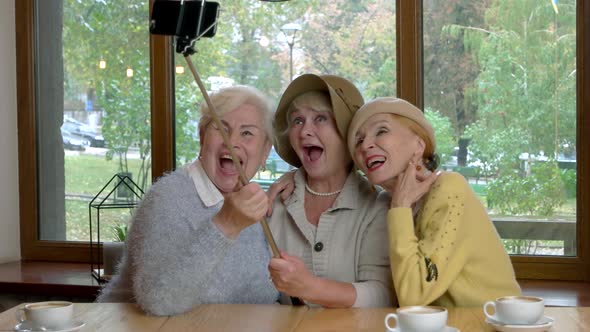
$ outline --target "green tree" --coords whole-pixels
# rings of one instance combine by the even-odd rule
[[[466,127],[475,120],[477,106],[470,97],[474,86],[474,82],[480,69],[472,54],[463,42],[464,30],[457,30],[451,35],[447,28],[454,25],[463,26],[481,26],[484,22],[484,14],[491,1],[449,0],[451,1],[424,1],[423,43],[424,53],[424,95],[425,105],[439,111],[450,119],[454,129],[453,137],[458,148],[458,166],[465,166],[467,159],[467,146],[468,140],[459,140],[463,135]]]
[[[439,111],[434,111],[430,108],[426,108],[425,115],[428,120],[432,125],[435,133],[435,138],[437,147],[436,150],[440,158],[440,163],[443,164],[451,159],[455,144],[453,137],[453,131],[452,124],[449,118],[443,115]]]
[[[79,92],[93,87],[96,91],[97,107],[104,110],[102,132],[108,145],[107,159],[117,158],[120,172],[133,172],[136,180],[142,188],[146,187],[151,165],[149,57],[147,19],[148,1],[102,0],[86,1],[64,0],[64,26],[63,30],[64,50],[65,84],[66,96],[74,100]],[[129,169],[128,156],[129,150],[136,150],[142,162],[137,170]],[[106,69],[98,68],[99,60],[106,60]],[[127,69],[133,70],[133,76],[127,77]]]
[[[366,100],[378,97],[395,95],[396,77],[395,47],[396,43],[395,35],[395,3],[387,0],[365,0],[357,1],[338,0],[322,2],[321,9],[316,11],[308,10],[303,28],[301,41],[305,56],[305,72],[337,74],[350,79],[362,90]]]
[[[575,145],[575,70],[575,0],[559,1],[560,12],[557,16],[550,3],[532,0],[502,1],[496,0],[486,13],[486,27],[450,26],[451,33],[461,30],[464,34],[464,41],[476,57],[481,70],[475,82],[478,111],[478,118],[465,132],[472,139],[471,148],[475,156],[482,161],[484,171],[496,175],[490,184],[489,193],[500,213],[551,214],[557,205],[545,203],[545,196],[559,203],[563,202],[563,190],[550,193],[536,185],[530,187],[525,184],[546,182],[562,188],[561,181],[555,160],[564,144]],[[513,204],[519,199],[503,190],[514,185],[523,187],[529,201],[537,207],[513,208]],[[529,155],[546,155],[550,160],[543,165],[543,161],[533,161],[532,170],[544,170],[524,172],[520,158],[524,152]]]

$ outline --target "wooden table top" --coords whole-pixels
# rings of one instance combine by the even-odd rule
[[[394,311],[394,308],[328,309],[274,305],[202,305],[183,315],[158,317],[145,315],[135,304],[109,303],[75,303],[74,308],[76,320],[81,320],[86,323],[80,332],[93,331],[237,331],[243,332],[286,331],[326,331],[342,331],[385,332],[383,320],[386,314]],[[547,307],[544,314],[555,319],[551,332],[565,332],[590,331],[590,307]],[[484,320],[484,316],[481,308],[451,308],[449,312],[449,325],[458,328],[461,332],[494,331]],[[0,314],[0,331],[11,331],[16,324],[15,311],[20,305]]]

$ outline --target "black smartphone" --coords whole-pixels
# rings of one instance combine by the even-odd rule
[[[214,37],[217,27],[216,23],[219,11],[219,3],[206,1],[199,28],[198,24],[201,11],[202,0],[187,0],[183,1],[177,0],[156,0],[153,5],[150,23],[150,33],[164,35],[172,35],[188,39],[194,39],[206,30],[202,37]]]

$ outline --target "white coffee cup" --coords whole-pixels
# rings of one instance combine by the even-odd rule
[[[438,332],[443,331],[447,324],[448,312],[446,308],[437,306],[409,306],[399,308],[393,313],[388,314],[385,318],[385,324],[387,331],[392,332]],[[397,322],[393,328],[389,323],[390,319],[393,319]]]
[[[542,298],[531,296],[508,296],[499,298],[494,301],[489,301],[483,305],[483,309],[484,313],[488,318],[500,323],[506,324],[523,325],[527,325],[534,324],[542,318],[544,311],[544,301]],[[488,309],[489,307],[494,307],[494,315],[489,314]]]
[[[16,312],[17,320],[22,323],[26,321],[31,324],[35,328],[59,329],[72,321],[73,313],[73,303],[65,301],[48,301],[44,302],[39,302],[27,304],[23,308],[19,308]]]

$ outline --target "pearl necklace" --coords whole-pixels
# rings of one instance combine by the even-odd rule
[[[311,189],[307,182],[305,185],[306,191],[315,196],[327,197],[339,194],[342,190],[342,189],[336,191],[324,193],[320,192],[317,192]]]

